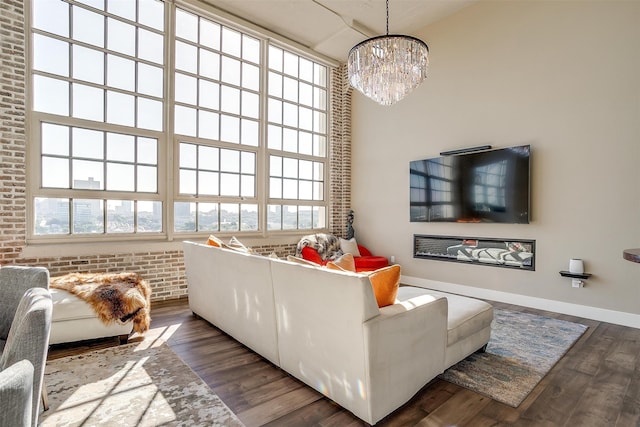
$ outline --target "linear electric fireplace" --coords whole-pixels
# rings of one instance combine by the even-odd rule
[[[414,235],[414,258],[419,258],[458,262],[520,269],[535,271],[535,240],[513,239],[503,239],[468,237],[424,235]]]

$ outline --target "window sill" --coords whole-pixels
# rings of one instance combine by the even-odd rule
[[[159,252],[182,250],[182,241],[175,241],[171,242],[146,241],[144,242],[106,242],[84,243],[65,243],[37,244],[27,245],[23,250],[21,254],[21,258],[34,258],[69,257],[93,255],[110,255],[124,253],[136,253]]]
[[[51,258],[99,255],[132,254],[157,252],[182,251],[182,242],[185,240],[206,243],[206,236],[190,236],[173,241],[150,241],[131,241],[127,242],[119,241],[85,242],[47,243],[36,243],[28,244],[23,250],[20,257],[24,259],[31,258]],[[299,232],[294,234],[284,234],[277,236],[271,236],[267,238],[252,236],[246,236],[238,235],[237,238],[248,247],[271,245],[281,245],[296,244],[302,236]],[[223,241],[227,242],[233,234],[217,234]]]

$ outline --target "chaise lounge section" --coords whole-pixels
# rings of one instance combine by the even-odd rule
[[[210,322],[287,372],[347,409],[367,423],[374,424],[404,404],[424,386],[447,368],[485,345],[489,339],[493,309],[488,303],[472,299],[413,287],[400,287],[395,303],[384,307],[378,307],[368,274],[338,271],[190,242],[183,242],[190,309],[197,315]]]

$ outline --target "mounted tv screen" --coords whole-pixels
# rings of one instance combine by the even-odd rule
[[[530,201],[530,145],[461,154],[414,161],[410,161],[410,222],[446,222],[529,223]]]

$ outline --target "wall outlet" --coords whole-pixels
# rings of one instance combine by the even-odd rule
[[[395,262],[395,256],[393,255],[391,256],[390,257],[390,261],[393,265]]]
[[[576,279],[572,279],[572,287],[575,288],[581,288],[584,286],[584,282],[582,280]]]

